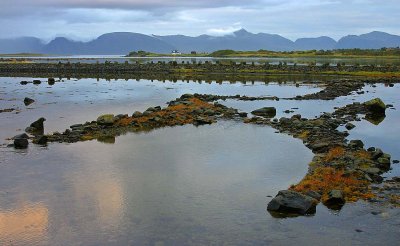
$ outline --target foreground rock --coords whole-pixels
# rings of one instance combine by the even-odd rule
[[[277,212],[285,214],[299,214],[297,215],[314,214],[316,211],[316,206],[319,202],[317,200],[309,196],[304,195],[298,192],[290,190],[283,190],[278,193],[276,197],[271,200],[268,205],[267,210],[270,211]]]

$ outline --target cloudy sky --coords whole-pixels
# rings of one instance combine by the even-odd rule
[[[326,35],[336,39],[348,34],[359,34],[377,30],[400,35],[400,0],[0,0],[0,38],[24,36],[35,36],[48,40],[57,36],[65,36],[78,40],[88,40],[107,32],[123,31],[162,35],[171,34],[183,34],[193,36],[204,34],[217,35],[225,35],[242,28],[255,33],[262,32],[279,34],[294,40],[300,37],[312,37]]]

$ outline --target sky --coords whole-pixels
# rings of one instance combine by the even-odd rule
[[[293,40],[303,37],[329,36],[336,39],[349,34],[361,34],[373,31],[382,31],[394,34],[400,35],[400,0],[168,0],[0,0],[0,38],[27,36],[38,37],[48,41],[55,37],[64,36],[76,40],[87,41],[105,33],[121,31],[160,35],[179,34],[194,36],[205,34],[217,36],[226,35],[243,28],[250,32],[256,33],[260,32],[278,34]]]

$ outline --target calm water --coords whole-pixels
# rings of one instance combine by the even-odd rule
[[[397,245],[399,238],[400,210],[376,207],[361,203],[347,205],[338,213],[319,205],[316,216],[285,219],[273,218],[266,210],[267,203],[277,192],[299,181],[305,174],[312,154],[300,141],[283,134],[278,134],[271,128],[244,124],[232,121],[221,121],[215,125],[198,127],[190,126],[165,128],[142,134],[129,134],[116,138],[115,145],[94,141],[71,144],[52,144],[44,148],[31,145],[26,151],[0,147],[0,244],[5,245],[230,245],[287,245],[295,242],[300,245],[357,245],[374,244]],[[306,84],[296,88],[293,84],[261,83],[212,84],[187,82],[113,81],[88,79],[67,81],[50,86],[45,83],[38,85],[19,85],[20,78],[0,78],[0,90],[1,108],[17,107],[21,113],[0,113],[1,143],[7,143],[6,138],[17,134],[34,120],[42,116],[46,117],[45,127],[47,132],[61,131],[72,124],[92,120],[102,113],[129,113],[157,105],[162,105],[184,93],[202,93],[257,96],[262,95],[288,97],[314,92],[322,89],[313,84]],[[313,117],[322,111],[332,111],[334,106],[340,106],[352,101],[378,96],[398,107],[397,96],[400,88],[396,85],[393,89],[382,86],[368,89],[370,93],[324,102],[312,101],[302,104],[292,101],[278,101],[286,108],[293,105],[299,108],[296,112]],[[386,120],[378,126],[364,127],[360,121],[349,137],[361,138],[368,144],[373,144],[398,153],[398,147],[391,141],[398,137],[398,110],[389,110]],[[248,102],[227,101],[226,104],[234,104],[245,111],[253,109]],[[26,95],[38,101],[26,108],[22,102]],[[261,101],[254,105],[258,108],[275,102]],[[379,215],[372,215],[370,211],[376,211]],[[381,138],[373,138],[374,134]]]

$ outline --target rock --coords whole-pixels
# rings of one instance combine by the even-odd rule
[[[355,128],[355,125],[351,123],[347,123],[345,126],[345,127],[347,130],[351,130],[351,129]]]
[[[54,85],[55,83],[55,79],[53,78],[48,78],[48,84],[50,85]]]
[[[328,198],[324,203],[326,206],[332,209],[339,209],[345,204],[345,200],[344,196],[343,191],[339,190],[331,190],[328,194]]]
[[[203,117],[198,117],[194,120],[193,125],[195,125],[196,126],[208,124],[212,124],[213,122],[214,121],[209,118]]]
[[[322,153],[328,151],[328,149],[330,145],[329,143],[325,142],[319,142],[321,143],[317,143],[310,145],[310,149],[314,150],[313,151],[313,152],[318,153]]]
[[[48,141],[48,137],[46,136],[42,136],[44,135],[36,137],[33,141],[33,143],[40,145],[46,145]]]
[[[393,160],[393,162],[392,160],[393,164],[398,164],[400,161],[398,160]]]
[[[27,148],[29,144],[28,139],[24,138],[16,138],[18,139],[14,139],[14,147],[17,149],[25,149]]]
[[[240,112],[237,114],[241,117],[247,117],[248,114],[245,112]]]
[[[27,85],[28,83],[28,81],[21,81],[20,84],[23,85]]]
[[[377,159],[378,165],[379,168],[383,170],[385,170],[385,171],[390,169],[391,163],[390,158],[382,157],[381,157]]]
[[[267,208],[268,211],[273,211],[281,213],[292,214],[300,214],[298,215],[312,214],[316,212],[316,206],[319,202],[317,200],[309,196],[304,195],[298,192],[289,190],[281,190],[277,195],[277,196],[270,201]]]
[[[364,143],[360,140],[352,140],[350,141],[348,146],[351,148],[356,149],[362,149],[364,147]]]
[[[376,98],[374,99],[373,99],[364,103],[364,104],[371,113],[376,114],[385,114],[386,106],[380,98]]]
[[[183,94],[181,97],[181,99],[187,99],[192,98],[195,96],[191,94]]]
[[[114,115],[112,114],[104,114],[106,115],[102,115],[98,117],[96,121],[98,125],[110,126],[114,124],[115,120]]]
[[[377,160],[378,158],[382,157],[384,153],[383,152],[381,149],[377,148],[376,147],[375,151],[372,152],[372,156],[371,156],[373,160]]]
[[[25,131],[29,133],[31,133],[35,135],[43,135],[44,129],[44,121],[46,121],[46,119],[42,117],[40,118],[34,122],[30,124],[30,125]]]
[[[262,108],[255,110],[251,112],[254,115],[261,116],[269,118],[272,118],[276,116],[276,108],[274,107],[265,107],[263,108]]]
[[[24,101],[25,106],[29,106],[31,104],[35,102],[36,101],[30,98],[26,97],[25,96]]]
[[[132,115],[132,117],[137,118],[142,116],[142,113],[138,111],[135,111]]]
[[[203,113],[206,115],[211,116],[216,114],[214,110],[210,109],[208,109]]]
[[[304,194],[315,199],[319,201],[320,200],[322,196],[319,192],[314,191],[310,190],[312,191],[308,191]]]
[[[41,84],[41,81],[39,80],[33,80],[33,84],[36,85]]]

